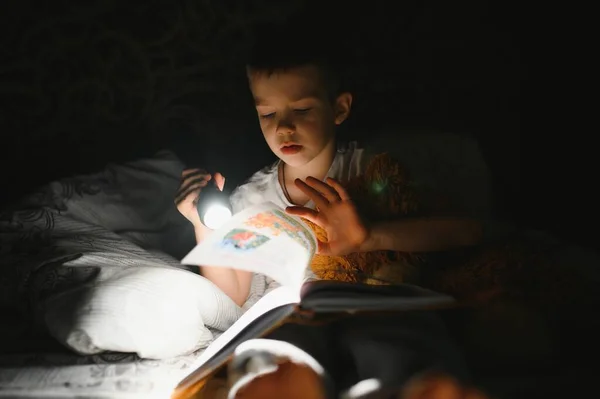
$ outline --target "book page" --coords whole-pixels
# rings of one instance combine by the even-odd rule
[[[269,276],[282,285],[287,286],[299,292],[304,279],[306,269],[316,250],[317,242],[313,231],[297,217],[289,215],[270,201],[244,210],[235,215],[219,229],[211,233],[203,242],[199,244],[182,260],[182,264],[221,267],[227,267],[259,273]]]
[[[300,298],[298,293],[285,286],[280,286],[267,294],[259,300],[251,307],[230,327],[207,347],[190,368],[192,374],[205,363],[218,353],[245,328],[258,318],[269,311],[278,307],[289,304],[295,304],[299,302]],[[247,337],[251,339],[256,337]]]

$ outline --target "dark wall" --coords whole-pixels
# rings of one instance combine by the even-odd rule
[[[596,220],[595,200],[585,182],[591,170],[581,154],[590,146],[569,129],[558,129],[556,104],[569,101],[558,94],[558,78],[550,69],[562,52],[552,41],[551,52],[539,51],[551,42],[539,15],[524,8],[523,3],[470,1],[396,2],[373,0],[367,2],[290,0],[286,1],[199,0],[140,2],[101,0],[74,2],[65,0],[52,2],[3,1],[0,14],[2,163],[1,191],[4,204],[39,184],[61,176],[98,170],[108,161],[121,161],[150,154],[163,147],[175,148],[189,164],[213,165],[239,181],[271,159],[259,131],[248,97],[243,71],[243,55],[255,24],[284,17],[307,5],[330,20],[337,51],[345,55],[357,102],[348,129],[356,135],[368,134],[383,124],[401,127],[424,126],[471,134],[478,138],[493,171],[499,200],[506,217],[534,226],[546,228],[584,243],[595,244],[595,238],[579,227],[582,220]],[[290,29],[309,29],[310,23]]]

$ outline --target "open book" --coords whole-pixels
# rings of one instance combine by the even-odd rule
[[[270,201],[247,209],[237,214],[198,245],[182,260],[182,264],[235,268],[269,276],[281,285],[268,293],[249,309],[226,331],[215,340],[199,358],[192,373],[180,383],[179,389],[183,389],[201,380],[218,367],[226,362],[238,345],[246,340],[262,336],[294,314],[301,314],[304,318],[319,315],[343,312],[370,311],[398,311],[451,307],[455,303],[453,298],[409,285],[393,286],[373,286],[332,281],[306,281],[305,277],[317,248],[317,240],[311,228],[299,218],[288,214]]]
[[[272,278],[296,294],[295,300],[298,300],[305,273],[317,248],[316,238],[311,229],[297,217],[288,214],[270,201],[244,210],[236,214],[220,228],[209,235],[202,243],[198,245],[182,260],[182,264],[195,265],[204,265],[228,267],[264,274]]]

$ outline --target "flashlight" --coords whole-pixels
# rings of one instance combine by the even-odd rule
[[[197,209],[201,222],[207,227],[212,230],[217,229],[222,226],[225,222],[231,218],[232,214],[231,206],[229,201],[229,197],[227,193],[218,189],[216,185],[211,183],[202,188],[197,205]]]

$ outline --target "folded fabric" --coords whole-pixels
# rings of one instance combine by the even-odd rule
[[[107,351],[131,352],[145,358],[165,358],[186,354],[207,345],[212,339],[211,329],[218,332],[226,329],[241,315],[241,308],[209,281],[181,267],[178,258],[194,247],[194,238],[190,223],[178,213],[173,201],[184,165],[172,153],[162,152],[153,157],[122,164],[108,165],[106,169],[94,174],[71,177],[50,183],[0,214],[0,245],[2,256],[0,271],[0,306],[7,309],[20,310],[24,319],[33,319],[65,346],[81,354],[92,354]],[[264,286],[253,284],[254,289],[264,290]]]
[[[131,267],[119,270],[108,279],[79,286],[53,297],[46,302],[45,323],[52,335],[60,342],[80,354],[93,354],[105,351],[134,352],[143,358],[161,359],[183,355],[207,346],[214,339],[207,325],[224,330],[240,316],[242,310],[207,279],[185,270],[165,267]]]

